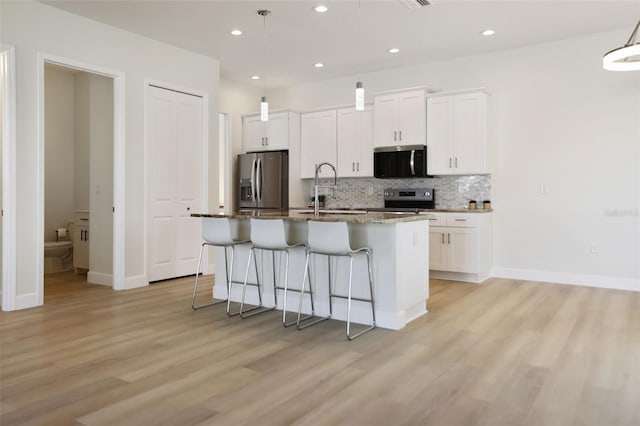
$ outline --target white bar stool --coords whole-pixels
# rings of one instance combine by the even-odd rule
[[[332,314],[332,302],[333,298],[347,299],[347,313],[346,334],[347,340],[352,340],[376,327],[371,261],[372,252],[370,248],[364,247],[353,250],[350,245],[347,222],[332,222],[308,221],[308,246],[305,263],[305,273],[303,279],[303,291],[304,289],[306,274],[310,275],[309,264],[310,256],[316,254],[328,256],[329,268],[328,282],[329,302],[329,315],[303,325],[298,322],[297,326],[299,330],[331,318]],[[359,255],[366,255],[368,272],[370,299],[352,297],[353,259]],[[331,259],[333,257],[349,257],[349,275],[348,292],[346,296],[333,293],[331,279]],[[372,324],[363,330],[353,335],[350,330],[351,324],[351,309],[352,301],[371,303]],[[300,317],[302,305],[300,302],[298,316]]]
[[[232,277],[234,264],[235,246],[243,244],[248,244],[249,240],[236,239],[232,237],[232,230],[230,220],[225,217],[202,217],[202,242],[200,251],[192,297],[192,309],[196,310],[202,308],[227,302],[227,313],[230,317],[237,315],[241,312],[230,313],[230,301],[229,297],[232,284],[245,284],[241,281],[233,281]],[[227,299],[216,301],[206,304],[196,306],[196,295],[200,271],[204,248],[206,245],[215,246],[224,248],[227,295]],[[231,261],[229,265],[227,253],[229,247],[231,250]]]
[[[284,290],[284,295],[282,321],[283,326],[287,327],[305,320],[313,316],[314,306],[313,298],[310,292],[311,301],[312,314],[301,319],[299,314],[297,319],[287,323],[287,300],[289,265],[289,249],[300,247],[307,249],[306,243],[290,244],[287,241],[286,231],[283,219],[250,219],[251,229],[251,247],[244,280],[243,292],[240,310],[240,317],[245,318],[275,309],[277,306],[277,294],[278,290]],[[256,250],[271,251],[272,255],[273,282],[274,294],[274,307],[263,307],[261,286],[259,276],[256,255]],[[259,305],[248,310],[244,310],[247,283],[252,257],[254,262],[258,289]],[[285,267],[284,286],[278,286],[276,281],[275,252],[285,252]],[[300,291],[300,301],[304,294],[304,287]],[[245,314],[253,310],[249,315]]]

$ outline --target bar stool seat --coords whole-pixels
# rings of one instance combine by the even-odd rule
[[[297,319],[287,322],[287,300],[290,250],[296,248],[308,249],[305,243],[298,243],[290,244],[287,240],[286,228],[282,219],[252,219],[250,220],[251,228],[251,246],[245,274],[243,292],[240,310],[240,317],[245,318],[276,309],[278,304],[277,294],[279,290],[283,290],[283,304],[282,323],[285,328],[312,317],[314,309],[313,297],[310,291],[312,315]],[[256,250],[270,251],[272,255],[274,306],[266,308],[263,304],[261,287],[256,256]],[[255,266],[256,280],[258,291],[259,305],[248,310],[244,310],[248,277],[252,258]],[[275,252],[285,253],[285,273],[283,286],[279,286],[276,279]],[[303,287],[300,291],[300,301],[305,292]]]
[[[197,267],[192,298],[192,309],[196,310],[198,309],[223,303],[227,303],[227,314],[232,317],[241,313],[239,312],[230,313],[230,301],[229,297],[232,284],[245,284],[241,281],[234,281],[232,277],[234,265],[235,247],[244,244],[249,244],[249,240],[238,239],[233,237],[232,227],[229,218],[223,217],[202,217],[202,241]],[[196,305],[196,295],[198,284],[204,248],[207,245],[212,246],[223,247],[225,256],[225,266],[227,294],[227,298],[209,303],[200,305]],[[231,249],[231,261],[229,264],[227,253],[228,249]]]
[[[350,243],[347,222],[339,222],[308,221],[308,246],[305,263],[305,273],[303,279],[303,290],[306,281],[305,277],[310,274],[309,262],[311,255],[323,255],[328,256],[329,266],[328,286],[329,298],[329,315],[303,325],[297,324],[298,329],[303,329],[332,317],[332,300],[336,298],[347,299],[347,311],[346,336],[348,340],[352,340],[376,327],[375,310],[371,264],[372,250],[367,247],[352,249]],[[358,298],[352,296],[353,261],[355,256],[365,255],[367,259],[370,298]],[[348,292],[346,296],[333,293],[331,282],[331,257],[349,257],[349,273]],[[372,324],[356,334],[351,334],[351,311],[352,301],[369,303],[371,307]],[[300,319],[302,303],[300,303],[298,313]]]

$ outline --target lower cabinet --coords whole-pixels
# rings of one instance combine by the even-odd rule
[[[72,229],[73,255],[73,266],[76,273],[78,273],[78,269],[89,270],[90,266],[89,257],[89,213],[84,211],[82,212],[76,212]]]
[[[427,215],[430,221],[429,242],[429,261],[430,277],[472,282],[481,282],[490,276],[492,259],[491,222],[491,213],[431,213]]]

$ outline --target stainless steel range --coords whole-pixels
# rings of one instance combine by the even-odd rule
[[[378,211],[396,213],[418,213],[420,209],[435,209],[435,190],[431,188],[409,189],[400,189],[388,188],[384,190],[384,208],[368,209],[370,211]]]

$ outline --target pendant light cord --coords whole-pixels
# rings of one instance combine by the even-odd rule
[[[266,14],[267,13],[263,14],[263,91],[265,98],[266,96],[266,55],[267,45],[266,24]]]
[[[363,56],[362,52],[361,31],[361,0],[358,0],[358,45],[357,47],[360,59],[360,64],[362,64],[362,60]],[[358,72],[358,81],[361,81],[361,74],[362,73]]]

